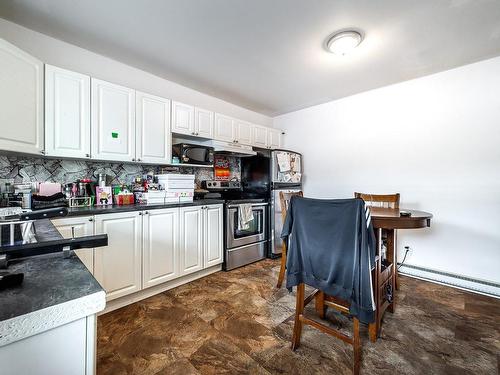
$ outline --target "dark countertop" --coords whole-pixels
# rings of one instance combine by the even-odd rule
[[[5,271],[13,273],[24,272],[24,280],[21,286],[7,289],[0,291],[0,322],[46,308],[103,291],[102,288],[75,254],[69,258],[63,258],[62,253],[55,253],[34,257],[10,261],[8,269],[0,271],[0,273]]]
[[[68,216],[79,216],[101,214],[125,212],[157,209],[178,207],[195,206],[217,204],[223,204],[225,200],[215,199],[206,199],[202,200],[195,200],[192,202],[157,204],[149,204],[151,205],[144,204],[122,205],[94,206],[90,207],[68,208]]]
[[[62,252],[55,253],[26,258],[9,260],[8,269],[0,269],[0,273],[24,273],[23,283],[17,287],[0,290],[0,322],[12,318],[99,292],[103,290],[99,284],[75,254],[69,258],[64,258]],[[61,235],[48,218],[35,221],[36,237],[38,242],[62,239]]]

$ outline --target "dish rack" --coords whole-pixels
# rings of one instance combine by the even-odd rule
[[[73,197],[67,198],[68,200],[68,206],[73,208],[82,207],[88,207],[93,206],[94,202],[94,197],[90,196],[85,196],[87,197]]]

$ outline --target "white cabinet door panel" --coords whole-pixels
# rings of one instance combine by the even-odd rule
[[[104,160],[131,161],[135,160],[135,90],[96,79],[91,79],[92,93],[92,106],[91,110],[92,116],[92,158]]]
[[[223,263],[223,209],[222,205],[210,205],[205,209],[204,222],[204,268],[211,267]]]
[[[214,138],[217,140],[231,142],[235,141],[236,139],[234,120],[232,118],[216,113],[215,116],[215,121]]]
[[[64,238],[72,238],[73,232],[72,228],[74,228],[74,237],[86,236],[90,236],[94,235],[94,224],[92,216],[82,216],[78,217],[73,217],[61,219],[55,219],[51,221]],[[90,248],[75,250],[75,253],[91,273],[93,273],[94,263],[94,249]]]
[[[185,275],[203,269],[203,210],[198,206],[193,206],[189,207],[180,207],[180,248],[179,252],[180,258],[180,275]]]
[[[194,135],[195,131],[194,126],[194,108],[193,106],[173,101],[172,104],[172,132],[175,133],[190,135]]]
[[[178,251],[179,229],[179,208],[170,208],[145,211],[143,217],[143,286],[144,288],[156,285],[178,277]]]
[[[43,63],[15,46],[0,38],[0,101],[1,105],[0,116],[0,150],[4,150],[36,154],[42,153],[44,145],[43,137],[44,127],[44,100]]]
[[[252,124],[240,120],[236,120],[235,122],[236,128],[236,138],[239,144],[252,145],[252,128],[253,128]]]
[[[45,155],[66,157],[85,158],[90,158],[90,138],[91,134],[90,125],[90,77],[85,75],[52,66],[46,65],[45,70]]]
[[[268,128],[267,142],[270,149],[277,149],[281,147],[281,130],[278,129]]]
[[[170,100],[136,91],[136,157],[137,161],[151,163],[171,163],[171,142],[170,119]]]
[[[264,148],[267,148],[267,128],[264,126],[254,125],[253,128],[252,146]]]
[[[200,137],[209,138],[213,138],[214,128],[214,112],[199,108],[195,108],[195,135]]]
[[[139,212],[128,212],[124,213],[118,213],[95,215],[95,230],[96,234],[108,234],[108,246],[95,248],[94,257],[94,275],[97,280],[106,291],[108,301],[141,290],[141,217]]]

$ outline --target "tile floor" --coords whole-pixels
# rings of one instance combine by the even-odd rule
[[[341,341],[308,327],[304,329],[300,348],[295,352],[290,351],[290,342],[293,325],[294,296],[285,289],[277,290],[275,286],[279,265],[278,261],[267,260],[229,272],[220,272],[104,315],[98,318],[98,351],[97,366],[98,374],[296,374],[351,374],[352,348]],[[380,339],[375,343],[369,342],[365,326],[362,332],[363,347],[362,374],[498,374],[500,364],[500,300],[472,294],[447,287],[401,276],[401,287],[397,295],[397,312],[385,316]],[[351,322],[346,318],[330,312],[326,315],[334,325],[350,330]]]

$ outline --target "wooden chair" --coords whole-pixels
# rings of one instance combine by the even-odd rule
[[[353,335],[349,336],[318,321],[305,316],[304,311],[305,306],[314,299],[316,312],[321,319],[325,318],[326,308],[330,307],[344,314],[349,314],[349,304],[345,301],[325,294],[319,290],[315,290],[312,294],[305,298],[305,284],[298,284],[296,298],[296,308],[295,319],[292,342],[292,350],[296,350],[300,344],[301,334],[304,323],[309,325],[325,333],[332,335],[353,346],[354,355],[353,362],[353,374],[358,375],[360,371],[361,361],[361,345],[359,327],[360,324],[358,318],[353,318]]]
[[[398,209],[399,207],[400,197],[400,193],[392,194],[380,195],[370,194],[355,192],[354,194],[355,198],[359,198],[363,199],[368,206],[373,207],[391,208]]]
[[[374,294],[376,301],[376,322],[369,326],[370,341],[375,342],[379,332],[381,323],[381,318],[382,310],[385,310],[385,305],[389,303],[383,297],[381,291],[388,282],[391,274],[394,273],[395,279],[393,287],[397,290],[399,286],[398,279],[396,252],[396,234],[394,230],[390,231],[380,228],[376,228],[377,252],[375,268],[372,278],[374,285]],[[400,197],[400,193],[392,194],[386,194],[380,195],[355,192],[353,197],[363,199],[368,206],[373,207],[377,207],[399,209]],[[380,250],[382,244],[385,244],[387,251],[388,249],[387,257],[392,265],[389,269],[382,268],[382,260]],[[392,306],[388,309],[392,312]]]
[[[303,191],[291,192],[284,192],[280,191],[279,193],[281,210],[282,220],[284,224],[285,221],[289,203],[292,196],[298,196],[303,197]],[[277,288],[281,288],[284,279],[286,267],[286,245],[284,241],[282,241],[282,254],[281,261],[280,272],[278,277]]]

